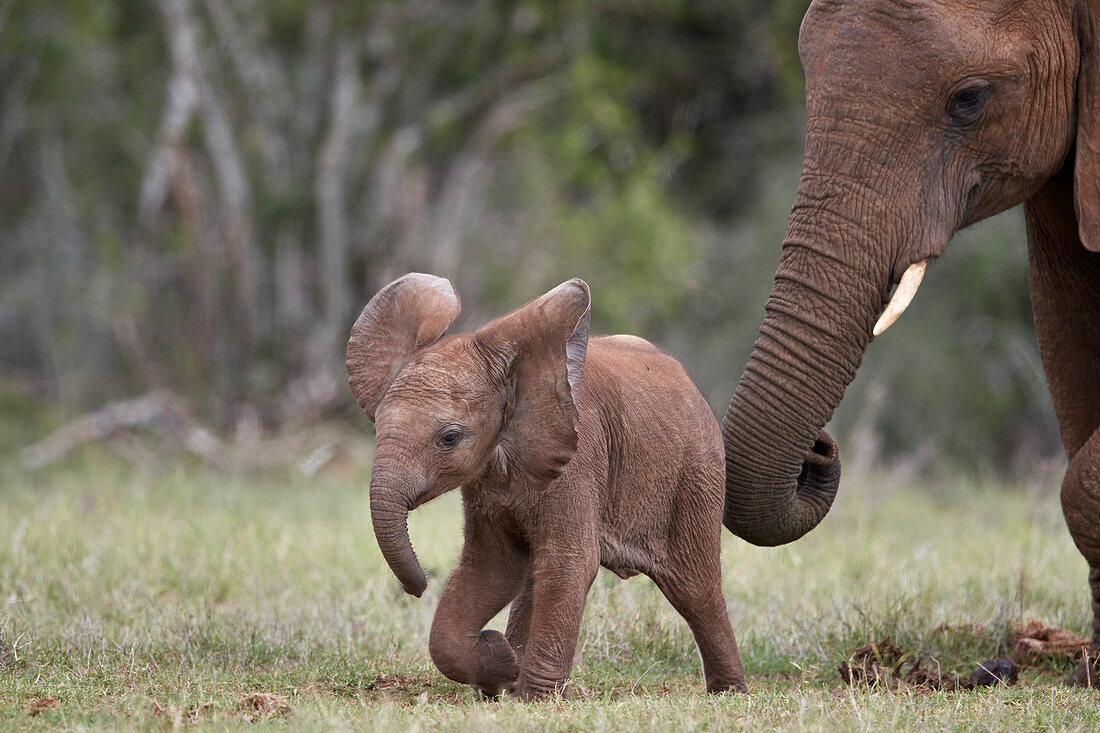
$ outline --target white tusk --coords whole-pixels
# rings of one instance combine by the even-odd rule
[[[873,329],[873,335],[878,336],[890,327],[902,314],[910,304],[918,289],[924,276],[928,262],[927,259],[910,265],[902,277],[888,305]]]

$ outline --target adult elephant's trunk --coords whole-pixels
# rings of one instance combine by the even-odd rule
[[[402,488],[399,482],[387,472],[378,469],[377,464],[370,481],[370,508],[374,532],[384,558],[406,592],[417,597],[422,596],[427,584],[426,577],[413,549],[408,532],[407,521],[411,501],[408,497],[415,495]]]
[[[754,544],[772,546],[794,541],[817,525],[829,510],[841,479],[837,446],[823,429],[857,370],[894,277],[893,252],[898,251],[899,218],[876,217],[873,188],[844,176],[841,191],[834,179],[804,172],[773,289],[755,348],[723,421],[727,466],[724,524],[735,534]],[[811,156],[822,148],[808,139],[806,171],[821,170]],[[853,222],[875,221],[861,232]]]

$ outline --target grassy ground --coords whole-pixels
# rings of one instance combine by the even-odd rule
[[[978,662],[1004,652],[1005,623],[1034,618],[1083,633],[1087,625],[1086,567],[1064,529],[1052,476],[1020,488],[970,481],[921,484],[896,475],[849,472],[836,507],[820,528],[798,543],[779,549],[756,549],[727,534],[724,543],[725,590],[752,687],[751,696],[705,696],[699,662],[686,626],[646,578],[623,582],[602,571],[589,597],[571,698],[531,705],[479,701],[470,690],[441,678],[427,657],[427,632],[438,591],[461,543],[457,496],[444,497],[412,514],[410,533],[432,580],[423,600],[404,595],[379,556],[370,527],[365,472],[346,461],[317,476],[233,477],[188,465],[138,470],[106,454],[87,452],[49,470],[28,476],[12,460],[0,461],[0,724],[2,728],[142,729],[181,726],[223,729],[262,727],[518,730],[797,728],[822,729],[1095,729],[1100,723],[1099,693],[1063,688],[1068,662],[1025,673],[1016,687],[968,692],[893,692],[842,686],[836,668],[856,646],[885,637],[944,670],[968,674]],[[280,695],[290,708],[267,714],[240,704],[253,691]],[[32,705],[46,696],[57,702],[31,717]]]

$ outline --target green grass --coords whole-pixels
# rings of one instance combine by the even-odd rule
[[[368,516],[367,475],[354,461],[337,462],[312,480],[295,472],[262,478],[232,476],[178,463],[157,471],[135,468],[107,454],[87,451],[46,472],[23,474],[11,458],[0,463],[0,728],[138,729],[184,727],[251,729],[237,703],[257,690],[287,697],[291,713],[254,717],[260,727],[513,730],[800,728],[817,729],[1094,729],[1100,725],[1099,693],[1064,688],[1067,662],[1025,673],[1017,687],[970,692],[900,693],[842,686],[836,668],[855,647],[885,636],[944,670],[968,674],[978,662],[1002,652],[1006,622],[1035,618],[1082,633],[1089,626],[1085,563],[1072,546],[1058,508],[1057,480],[1048,476],[1027,486],[1001,486],[996,481],[916,482],[885,473],[850,470],[835,508],[820,528],[792,546],[760,550],[726,534],[723,557],[726,595],[750,680],[750,696],[705,696],[698,658],[686,626],[645,577],[624,582],[602,571],[589,597],[571,698],[536,705],[479,701],[471,690],[443,679],[427,657],[427,633],[438,592],[461,544],[457,494],[444,497],[411,514],[411,534],[430,577],[429,591],[419,601],[402,593],[377,552]],[[48,695],[59,704],[31,717],[31,702]]]

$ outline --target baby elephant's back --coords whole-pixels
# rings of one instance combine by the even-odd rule
[[[645,524],[647,512],[636,504],[647,501],[651,509],[661,507],[675,514],[688,510],[701,522],[699,514],[720,516],[724,492],[724,453],[718,424],[711,409],[680,363],[643,339],[633,336],[608,336],[590,340],[579,402],[582,432],[592,430],[603,435],[609,469],[604,508],[612,511],[623,502],[628,502],[639,523]]]
[[[695,439],[704,433],[711,438],[710,447],[722,447],[718,426],[711,409],[680,363],[673,357],[661,351],[647,340],[631,335],[614,335],[594,338],[589,343],[585,369],[586,382],[596,389],[607,389],[628,403],[620,407],[637,419],[654,420],[667,427],[677,427],[691,431]],[[596,399],[615,398],[604,393]]]

